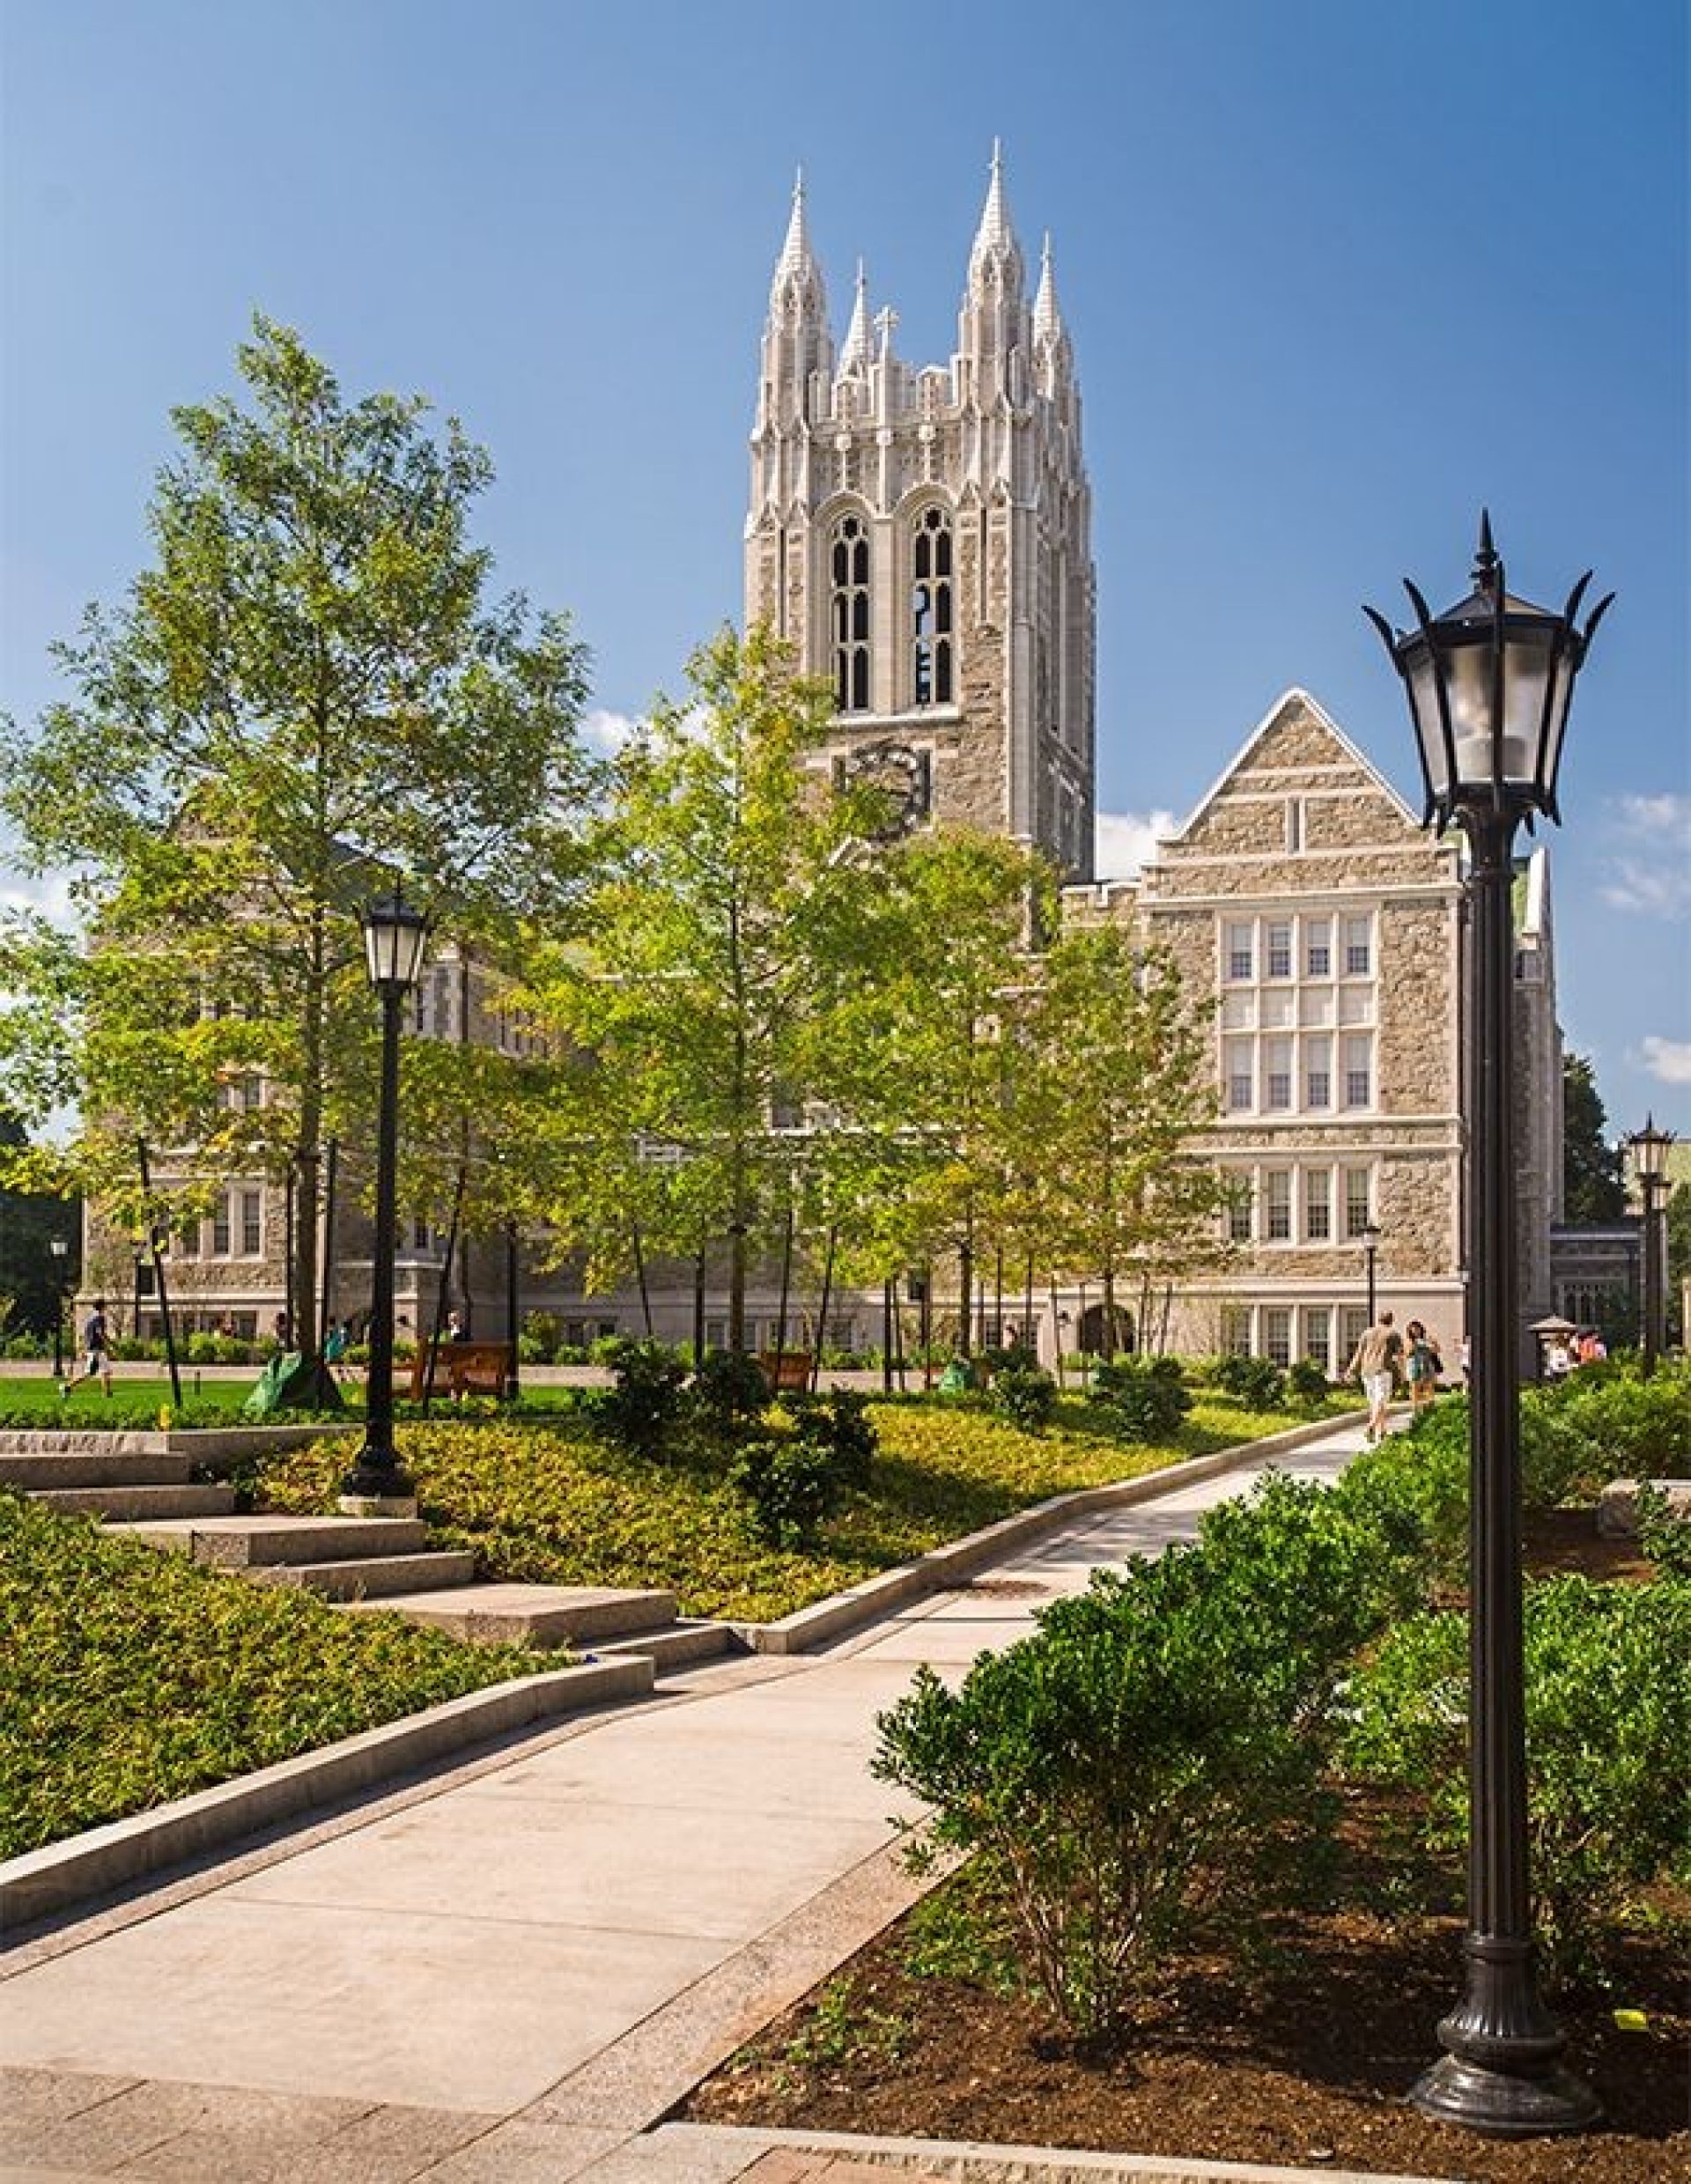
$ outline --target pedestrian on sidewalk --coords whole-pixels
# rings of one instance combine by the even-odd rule
[[[1411,1320],[1406,1330],[1407,1349],[1406,1371],[1409,1384],[1413,1413],[1416,1415],[1432,1404],[1437,1391],[1442,1360],[1436,1341],[1420,1320]]]
[[[79,1378],[85,1380],[99,1377],[107,1398],[113,1393],[112,1358],[106,1302],[101,1299],[96,1301],[85,1323],[83,1333],[83,1368]],[[67,1398],[71,1391],[72,1383],[67,1379],[61,1391]]]
[[[1359,1376],[1370,1408],[1365,1439],[1370,1445],[1385,1438],[1389,1408],[1395,1388],[1397,1367],[1403,1354],[1404,1343],[1393,1323],[1393,1313],[1382,1310],[1377,1322],[1365,1331],[1348,1367],[1346,1377]]]

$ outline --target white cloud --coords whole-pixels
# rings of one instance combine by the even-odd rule
[[[614,755],[636,730],[639,723],[632,718],[608,709],[597,708],[587,711],[582,724],[583,735],[589,746],[606,756]]]
[[[1096,820],[1095,838],[1096,871],[1102,879],[1128,878],[1140,871],[1150,855],[1156,841],[1173,833],[1177,823],[1171,812],[1156,809],[1148,815],[1097,813]]]
[[[1611,908],[1673,920],[1691,912],[1691,796],[1664,793],[1652,795],[1625,795],[1611,800],[1610,835],[1617,840],[1599,892]]]
[[[1642,1040],[1642,1057],[1646,1072],[1661,1082],[1676,1085],[1691,1083],[1691,1041],[1677,1041],[1650,1034]]]
[[[61,928],[70,928],[78,923],[69,894],[70,874],[57,872],[37,878],[21,876],[0,883],[0,910],[39,913]]]

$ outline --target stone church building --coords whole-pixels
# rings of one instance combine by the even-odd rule
[[[1229,1347],[1342,1369],[1366,1319],[1370,1256],[1380,1305],[1429,1323],[1453,1367],[1464,1320],[1464,906],[1458,837],[1437,841],[1313,697],[1296,690],[1277,699],[1225,771],[1133,880],[1094,879],[1096,602],[1079,379],[1046,240],[1032,291],[997,151],[967,262],[954,354],[921,365],[897,353],[895,312],[875,311],[860,265],[844,341],[837,347],[800,185],[772,275],[756,390],[745,539],[745,611],[794,645],[804,672],[831,682],[838,706],[823,761],[838,779],[865,772],[896,790],[906,824],[969,823],[1039,847],[1066,876],[1065,916],[1122,921],[1172,948],[1191,993],[1215,1003],[1209,1044],[1219,1117],[1201,1149],[1238,1180],[1218,1263],[1168,1296],[1140,1339],[1193,1354]],[[1518,1203],[1522,1327],[1552,1309],[1548,1241],[1561,1197],[1561,1064],[1547,855],[1538,847],[1517,879]],[[260,1185],[237,1183],[188,1248],[203,1325],[221,1311],[266,1328],[278,1302],[284,1212]],[[417,1000],[418,1029],[476,1039],[517,1036],[450,950]],[[633,1291],[589,1298],[528,1272],[521,1306],[555,1314],[568,1341],[643,1327],[644,1306]],[[401,1312],[418,1325],[432,1319],[443,1239],[423,1228],[407,1234],[397,1271]],[[1096,1311],[1078,1289],[1041,1306],[1041,1354],[1097,1345]],[[826,1342],[846,1349],[880,1340],[881,1299],[841,1297],[830,1312]],[[668,1281],[655,1300],[655,1331],[679,1341],[693,1333],[691,1285]],[[337,1310],[367,1295],[370,1243],[361,1221],[340,1264]],[[478,1327],[504,1332],[500,1267],[471,1265]],[[774,1282],[748,1298],[753,1344],[775,1338]],[[721,1342],[726,1321],[711,1307],[705,1339]]]

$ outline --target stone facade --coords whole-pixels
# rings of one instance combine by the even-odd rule
[[[1074,879],[1090,874],[1094,829],[1094,576],[1089,547],[1089,492],[1081,450],[1081,402],[1069,338],[1058,305],[1048,245],[1031,304],[997,157],[969,262],[956,351],[947,366],[915,367],[894,353],[895,313],[871,314],[860,268],[850,328],[837,352],[800,188],[772,285],[754,430],[745,558],[746,619],[766,621],[796,648],[804,671],[835,685],[838,711],[824,763],[848,769],[893,749],[919,755],[930,816],[1037,844]]]
[[[1378,1228],[1373,1264],[1377,1304],[1429,1324],[1453,1364],[1465,1318],[1464,1073],[1461,995],[1465,931],[1458,837],[1434,838],[1311,697],[1296,690],[1279,700],[1224,775],[1133,883],[1069,891],[1071,916],[1124,921],[1172,952],[1189,993],[1215,1004],[1208,1049],[1221,1115],[1204,1148],[1238,1180],[1237,1208],[1227,1223],[1231,1257],[1175,1298],[1166,1339],[1176,1348],[1246,1347],[1284,1361],[1307,1355],[1340,1369],[1368,1314],[1367,1226]],[[1522,1327],[1548,1307],[1548,1237],[1560,1177],[1560,1063],[1546,862],[1541,850],[1525,863],[1517,889],[1517,996]]]

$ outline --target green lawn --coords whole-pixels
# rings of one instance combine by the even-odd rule
[[[23,1428],[52,1427],[63,1423],[84,1428],[93,1427],[151,1428],[159,1425],[161,1411],[169,1406],[175,1425],[203,1425],[235,1420],[256,1382],[257,1374],[237,1380],[199,1379],[190,1368],[182,1372],[183,1403],[176,1407],[167,1372],[134,1377],[120,1374],[108,1398],[98,1379],[76,1383],[67,1398],[51,1376],[0,1376],[0,1424]]]

